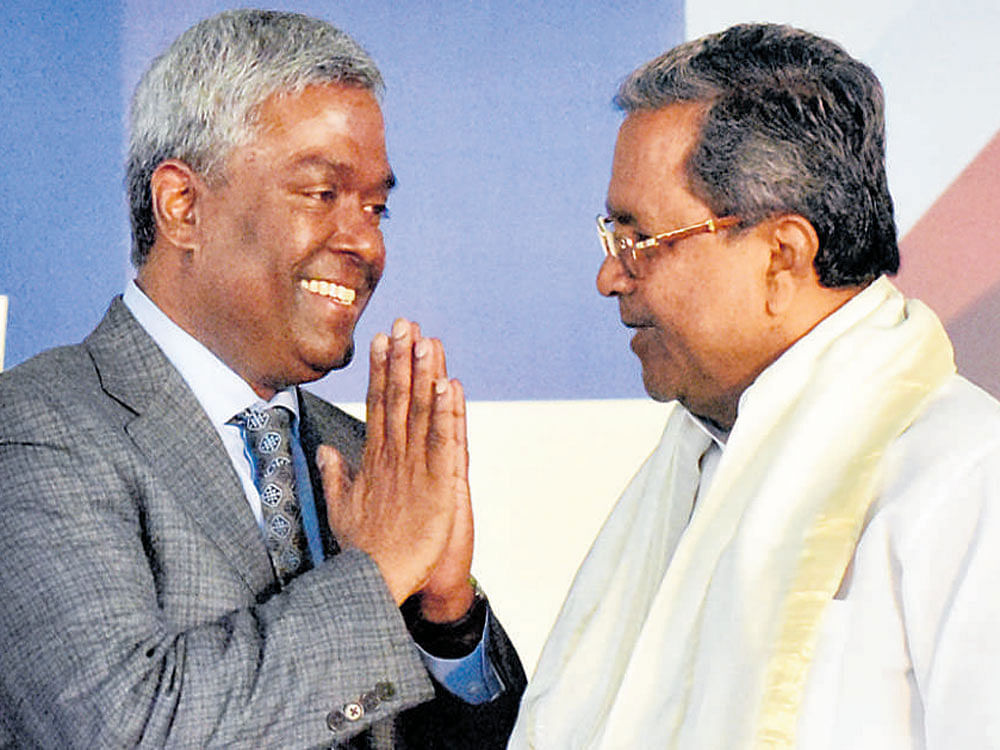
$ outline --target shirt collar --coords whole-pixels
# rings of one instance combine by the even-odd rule
[[[694,421],[712,440],[720,448],[724,448],[730,434],[730,430],[725,430],[709,420],[700,417],[690,412],[688,413]]]
[[[299,414],[297,392],[295,386],[279,391],[269,402],[264,402],[243,379],[200,342],[172,321],[138,286],[134,280],[127,285],[122,300],[140,325],[150,336],[187,383],[214,426],[218,428],[247,407],[280,405],[290,409],[297,419]]]

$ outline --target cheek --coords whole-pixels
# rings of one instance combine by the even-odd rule
[[[710,320],[711,299],[712,295],[700,280],[688,281],[676,278],[674,283],[662,286],[647,297],[649,309],[660,331],[668,337],[681,338],[688,338],[707,328]]]
[[[726,358],[726,351],[735,346],[743,334],[744,317],[741,309],[730,300],[721,298],[717,291],[707,287],[693,286],[682,293],[679,291],[672,295],[668,304],[662,304],[655,310],[656,334],[648,343],[646,354],[651,361],[661,362],[669,360],[672,370],[680,368],[691,372],[712,369],[713,363]]]
[[[256,222],[252,216],[245,215],[240,218],[238,223],[239,231],[238,235],[241,243],[244,247],[255,245],[259,240],[259,232]]]

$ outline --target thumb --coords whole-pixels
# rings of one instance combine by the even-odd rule
[[[351,485],[351,481],[346,463],[337,449],[329,445],[322,445],[317,448],[316,463],[320,471],[324,493],[328,501],[342,498],[346,495]]]

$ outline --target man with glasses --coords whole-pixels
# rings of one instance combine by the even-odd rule
[[[367,426],[298,387],[350,362],[354,328],[387,262],[380,225],[393,183],[379,101],[381,77],[371,58],[347,35],[322,21],[292,13],[245,10],[223,13],[189,28],[145,73],[134,95],[127,175],[137,276],[84,343],[43,353],[0,377],[0,746],[30,748],[222,747],[233,748],[500,748],[506,743],[525,678],[516,654],[469,574],[473,543],[462,388],[447,376],[442,345],[403,319],[371,343]]]
[[[615,507],[577,575],[523,701],[512,748],[735,748],[754,747],[919,748],[996,747],[1000,742],[1000,596],[1000,405],[955,373],[951,344],[934,314],[919,302],[905,299],[886,278],[899,267],[893,213],[885,175],[882,91],[872,71],[833,43],[787,26],[745,25],[684,44],[636,70],[622,85],[615,100],[625,114],[615,150],[605,216],[597,218],[605,259],[596,280],[600,293],[616,300],[651,397],[674,403],[661,440]]]

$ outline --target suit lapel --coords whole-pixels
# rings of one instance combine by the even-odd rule
[[[275,585],[274,574],[256,522],[230,460],[213,426],[182,378],[118,298],[114,300],[104,320],[85,342],[106,392],[136,414],[124,427],[136,446],[147,458],[156,477],[175,497],[239,572],[252,591],[261,592]]]
[[[353,474],[359,470],[364,439],[364,424],[308,392],[300,389],[299,394],[300,427],[299,436],[309,469],[312,490],[324,553],[328,556],[337,554],[339,547],[333,534],[329,527],[320,472],[315,464],[316,449],[322,444],[333,445],[339,450]]]

